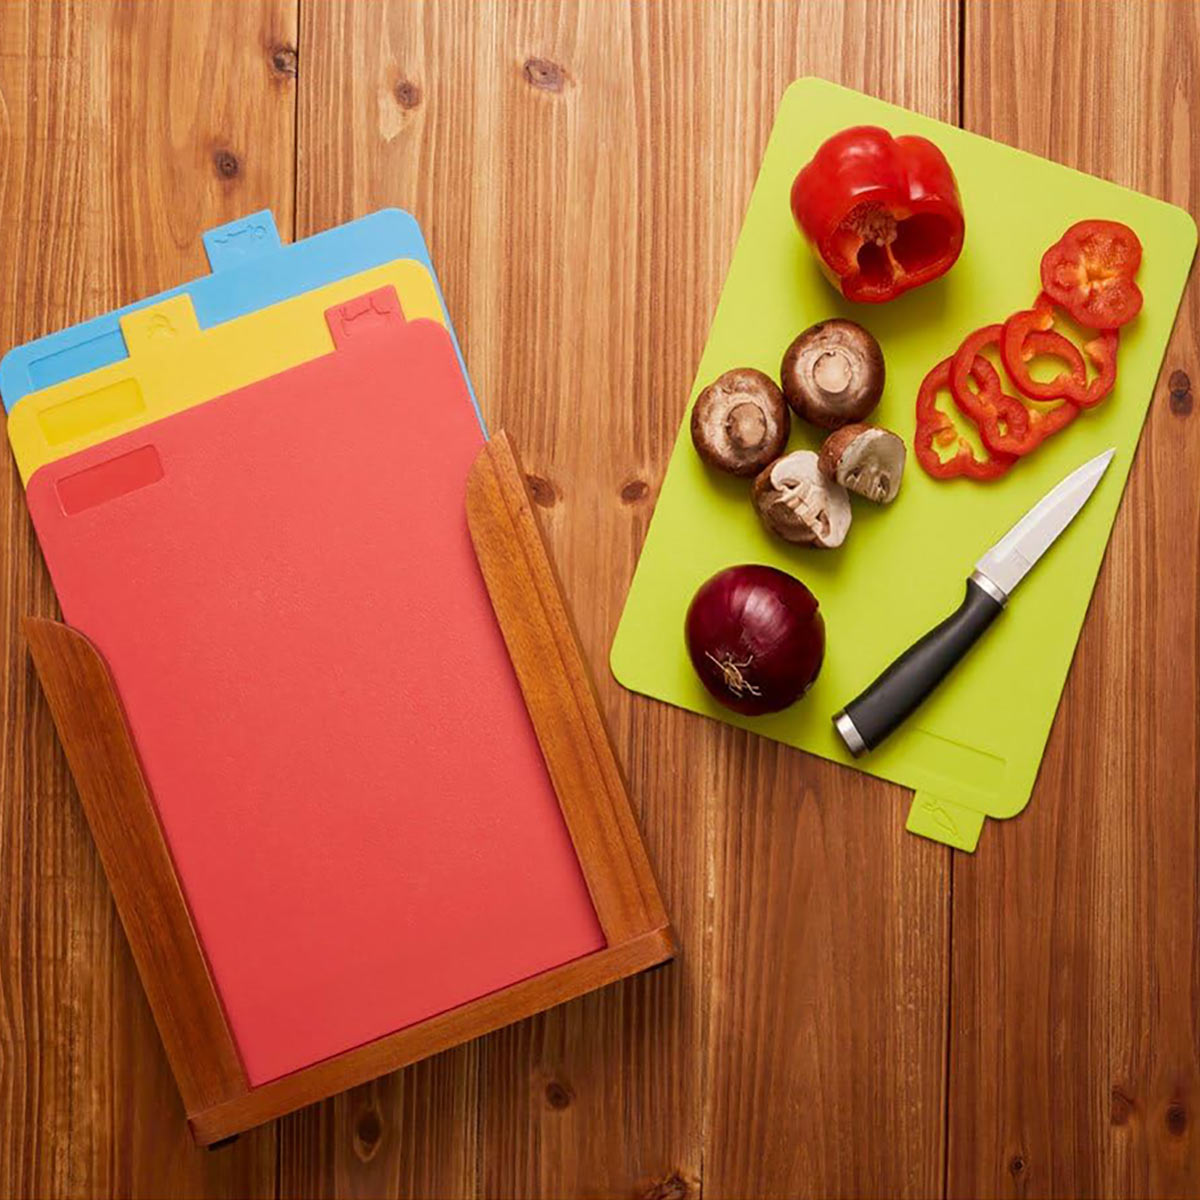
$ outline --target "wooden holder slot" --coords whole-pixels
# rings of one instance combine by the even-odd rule
[[[28,618],[24,631],[196,1140],[206,1146],[341,1091],[665,961],[674,954],[674,941],[582,655],[529,498],[515,449],[502,431],[481,451],[467,479],[467,518],[476,554],[606,941],[606,948],[261,1086],[250,1088],[186,904],[108,667],[88,638],[60,622]]]

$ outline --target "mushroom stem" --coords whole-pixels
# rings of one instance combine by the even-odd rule
[[[767,422],[762,410],[758,405],[748,402],[741,402],[733,407],[726,418],[725,429],[730,441],[741,450],[750,451],[757,449],[763,444],[767,436]]]
[[[827,395],[831,397],[840,396],[845,392],[853,377],[853,364],[842,349],[832,349],[820,354],[813,368],[813,378],[818,387]]]

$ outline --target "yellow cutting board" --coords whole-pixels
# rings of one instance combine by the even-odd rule
[[[685,415],[612,649],[612,672],[625,687],[914,788],[908,829],[965,850],[974,850],[985,817],[1012,818],[1028,802],[1196,247],[1195,222],[1178,208],[813,77],[796,81],[784,94],[691,395],[727,369],[750,365],[777,377],[783,351],[798,331],[829,315],[849,316],[875,333],[886,357],[887,386],[874,420],[903,435],[910,451],[900,496],[887,508],[853,497],[853,525],[841,549],[822,551],[789,546],[764,532],[750,504],[748,484],[706,470],[694,452]],[[997,482],[933,481],[912,456],[915,399],[921,378],[971,330],[1033,305],[1041,255],[1074,221],[1105,217],[1130,224],[1143,242],[1143,313],[1121,332],[1117,385],[1110,396]],[[884,305],[851,305],[825,281],[790,215],[789,194],[794,176],[826,138],[844,127],[867,123],[930,138],[946,153],[959,181],[968,230],[962,256],[947,276]],[[1016,592],[1004,614],[930,700],[878,749],[856,762],[835,735],[830,717],[914,641],[958,606],[975,559],[1062,477],[1111,445],[1118,454],[1088,505]],[[826,624],[827,654],[819,679],[805,698],[782,713],[757,718],[738,717],[711,699],[692,670],[683,641],[684,614],[698,585],[724,566],[752,562],[775,565],[804,581],[818,598]],[[796,420],[789,449],[819,448],[820,432]]]
[[[128,358],[22,396],[8,415],[7,434],[24,484],[43,465],[333,351],[334,342],[325,318],[326,310],[389,285],[394,287],[406,320],[428,318],[445,326],[446,318],[432,276],[421,262],[400,258],[201,331],[190,296],[183,292],[121,315],[120,326],[129,350]]]

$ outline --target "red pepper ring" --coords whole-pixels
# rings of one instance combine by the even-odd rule
[[[1044,410],[1038,409],[1029,410],[1029,426],[1025,433],[1018,436],[1011,427],[1006,431],[998,433],[989,428],[981,429],[981,436],[990,451],[1020,456],[1029,453],[1050,436],[1068,425],[1078,416],[1080,409],[1070,401],[1062,401],[1056,408]],[[999,375],[987,360],[982,360],[987,366],[995,383],[990,385],[1003,395]],[[1038,331],[1030,336],[1036,338],[1052,336]]]
[[[920,385],[916,405],[916,428],[914,438],[914,451],[918,461],[928,475],[938,480],[962,476],[980,480],[991,480],[1003,475],[1016,459],[1008,455],[995,455],[985,460],[976,459],[969,442],[957,433],[949,416],[936,407],[937,393],[949,389],[952,358],[946,358],[934,366]],[[944,461],[933,447],[949,445],[957,440],[958,452]]]
[[[951,360],[950,390],[958,408],[978,426],[985,445],[994,452],[994,444],[1011,432],[1021,437],[1028,433],[1030,422],[1029,411],[1021,401],[1004,393],[998,374],[987,359],[982,356],[982,351],[999,341],[1003,326],[996,324],[983,327],[967,336]],[[977,390],[969,386],[972,378],[977,386]]]
[[[1074,369],[1075,358],[1083,366],[1078,350],[1061,334],[1054,335],[1071,345],[1072,357],[1068,359],[1066,352],[1054,348],[1038,349],[1044,343],[1031,339],[1051,332],[1055,319],[1055,301],[1044,292],[1039,295],[1033,309],[1016,312],[1005,322],[1000,343],[1000,354],[1006,370],[1017,388],[1032,399],[1041,400],[1063,399],[1081,408],[1092,408],[1108,395],[1115,383],[1119,332],[1115,329],[1100,331],[1095,338],[1084,345],[1084,351],[1095,366],[1098,374],[1088,383],[1085,370]],[[1049,353],[1072,363],[1072,369],[1044,382],[1033,380],[1027,364],[1040,353]]]
[[[964,339],[950,366],[950,392],[959,408],[977,424],[984,445],[994,454],[1026,455],[1079,416],[1079,409],[1066,401],[1053,409],[1028,408],[1017,397],[1006,395],[998,372],[980,352],[1000,341],[1003,325],[986,325]],[[1077,350],[1061,334],[1056,336],[1037,330],[1042,353],[1054,354],[1073,363],[1077,357],[1081,368],[1084,364]],[[974,392],[968,382],[972,377],[980,387]]]
[[[1079,412],[1075,405],[1065,402],[1053,410],[1030,409],[1020,400],[1005,393],[999,373],[980,352],[999,341],[1004,328],[999,324],[983,328],[968,336],[952,360],[950,387],[957,406],[978,423],[982,440],[991,453],[1019,456],[1029,453],[1048,437],[1070,423]],[[1063,336],[1037,331],[1028,336],[1037,337],[1041,352],[1063,357],[1073,364],[1073,357],[1079,357],[1073,346]],[[967,383],[972,377],[980,387],[974,392]]]

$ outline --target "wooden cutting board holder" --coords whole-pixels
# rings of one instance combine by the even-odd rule
[[[196,1141],[208,1145],[665,961],[674,954],[674,941],[572,623],[531,505],[516,452],[502,431],[483,448],[468,477],[466,507],[472,542],[607,945],[593,953],[265,1084],[249,1085],[181,889],[108,667],[87,638],[61,622],[27,617],[24,630]]]

